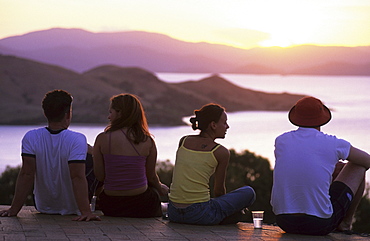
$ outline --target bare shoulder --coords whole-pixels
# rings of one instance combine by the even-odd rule
[[[218,161],[223,160],[228,161],[230,157],[230,151],[226,148],[224,146],[220,145],[217,149],[218,150],[215,150],[214,154]]]
[[[101,138],[107,134],[104,132],[102,132],[98,134],[96,138]]]
[[[186,138],[190,136],[184,136],[180,138],[178,145],[178,147],[180,147],[184,141],[185,137]]]
[[[186,136],[182,136],[180,139],[181,144],[185,139],[190,140],[191,142],[195,141],[200,140],[199,135],[184,135]]]
[[[152,136],[148,136],[147,140],[144,142],[152,148],[156,148],[156,144],[155,141]]]
[[[96,144],[102,142],[100,141],[104,140],[105,137],[106,139],[106,133],[104,132],[100,132],[102,133],[99,133],[95,139],[95,144],[94,145],[96,145]]]

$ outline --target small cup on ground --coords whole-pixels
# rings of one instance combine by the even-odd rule
[[[254,228],[258,229],[262,228],[263,220],[264,211],[252,211],[253,222],[254,224]]]

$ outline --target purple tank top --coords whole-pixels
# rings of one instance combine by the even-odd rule
[[[105,168],[105,173],[104,188],[108,190],[129,190],[139,188],[147,184],[146,169],[145,165],[146,163],[146,156],[141,156],[133,144],[130,142],[132,146],[135,150],[138,156],[134,156],[114,155],[110,154],[111,142],[111,137],[109,132],[109,154],[104,154]],[[123,134],[127,137],[125,133],[121,130]]]

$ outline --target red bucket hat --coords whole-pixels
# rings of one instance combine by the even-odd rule
[[[331,119],[331,113],[329,109],[318,99],[313,97],[308,96],[301,99],[293,106],[289,112],[289,119],[291,123],[297,126],[304,127],[317,127],[327,124]]]

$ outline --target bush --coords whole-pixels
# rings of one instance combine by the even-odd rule
[[[370,194],[370,190],[369,186],[366,190],[365,194],[362,198],[358,207],[355,214],[355,221],[353,225],[353,230],[360,233],[370,233],[370,220],[369,216],[370,210],[370,198],[369,200]]]
[[[12,201],[14,194],[17,177],[20,170],[20,166],[14,167],[7,166],[4,172],[1,174],[0,179],[0,194],[1,192],[0,199],[0,204],[5,205],[10,205]],[[27,198],[25,205],[34,205],[33,196],[29,195]]]
[[[227,192],[229,192],[243,186],[252,186],[256,193],[256,200],[249,210],[264,210],[264,222],[269,223],[275,223],[275,216],[272,211],[272,208],[270,204],[271,193],[273,178],[273,172],[272,172],[269,160],[260,156],[257,156],[253,153],[246,150],[241,153],[236,153],[235,150],[230,150],[230,160],[226,178],[226,184]],[[250,221],[252,221],[251,217]]]

